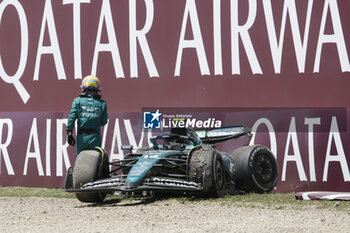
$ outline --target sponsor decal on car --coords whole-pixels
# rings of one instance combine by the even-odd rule
[[[198,183],[182,180],[167,178],[153,177],[146,180],[145,179],[145,183],[147,182],[155,184],[170,186],[174,186],[187,187],[189,186],[194,187],[199,187]]]

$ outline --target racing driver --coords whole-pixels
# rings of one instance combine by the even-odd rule
[[[108,117],[107,110],[107,106],[105,101],[101,99],[101,95],[97,93],[101,91],[101,85],[100,80],[96,77],[90,76],[86,76],[82,81],[81,88],[82,92],[78,97],[73,100],[72,107],[70,113],[68,117],[67,132],[68,140],[69,145],[74,146],[75,144],[75,140],[73,136],[73,131],[76,119],[77,121],[77,145],[76,149],[77,157],[82,150],[93,150],[97,147],[101,147],[101,140],[100,127],[106,125]]]

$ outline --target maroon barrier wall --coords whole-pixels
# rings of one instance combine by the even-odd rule
[[[253,136],[249,144],[263,144],[269,147],[276,156],[279,168],[279,180],[276,191],[285,192],[311,190],[328,190],[345,191],[350,188],[349,184],[350,178],[347,155],[350,148],[346,142],[350,140],[348,112],[344,109],[281,109],[247,110],[237,109],[231,112],[226,109],[218,109],[209,112],[194,110],[186,110],[186,115],[190,115],[189,119],[220,122],[223,126],[244,124],[253,127]],[[0,148],[2,152],[1,185],[37,186],[42,187],[63,187],[65,171],[75,163],[75,148],[68,146],[65,135],[66,117],[68,113],[28,113],[1,113],[0,130],[2,141]],[[116,113],[112,112],[109,116],[109,123],[103,128],[103,147],[109,152],[110,160],[123,158],[123,151],[119,149],[122,144],[137,147],[145,146],[152,135],[160,134],[159,131],[142,130],[142,113]],[[219,144],[218,149],[229,153],[246,142],[244,138],[235,141]],[[164,130],[169,130],[170,124],[166,122],[169,118],[165,117]],[[184,114],[182,110],[176,112]]]
[[[350,8],[349,1],[331,0],[252,0],[248,1],[228,0],[120,0],[116,1],[102,0],[35,0],[31,1],[3,0],[0,4],[0,94],[3,100],[0,104],[0,147],[0,185],[12,185],[62,187],[66,166],[74,162],[74,149],[70,148],[65,153],[64,134],[64,121],[70,108],[72,100],[79,92],[81,77],[90,74],[98,76],[102,82],[103,98],[107,101],[110,114],[110,126],[114,132],[119,132],[114,120],[119,119],[121,130],[125,119],[132,121],[134,135],[139,138],[141,127],[141,108],[146,107],[155,107],[252,108],[307,108],[343,108],[349,111],[350,64],[348,55],[350,32],[348,12]],[[295,136],[288,133],[293,124],[293,114],[283,118],[277,110],[273,118],[269,119],[274,127],[286,129],[276,133],[277,158],[280,166],[281,180],[278,187],[280,191],[321,189],[344,190],[349,188],[348,168],[349,150],[348,116],[344,122],[319,111],[314,117],[306,114],[295,117],[295,128],[304,127],[297,135],[301,159],[298,159]],[[252,113],[250,122],[245,121],[249,114],[235,119],[252,127],[265,113]],[[324,125],[330,129],[315,134],[312,144],[309,139],[309,126]],[[106,137],[106,149],[112,148],[115,133],[108,133]],[[256,139],[268,144],[270,133],[257,133]],[[232,113],[227,113],[223,120],[231,123]],[[126,131],[120,130],[120,138],[128,138]],[[315,167],[308,164],[314,154]],[[335,122],[339,125],[339,134],[330,132],[336,131]],[[40,157],[42,164],[42,172],[37,166]]]

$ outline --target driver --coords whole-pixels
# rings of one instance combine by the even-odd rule
[[[176,144],[177,142],[177,140],[172,138],[173,139],[166,139],[164,142],[164,146],[166,149],[170,149],[171,147],[172,146]]]
[[[187,139],[183,138],[170,138],[165,140],[164,143],[165,148],[170,149],[177,149],[178,147],[183,148],[187,146],[188,145],[193,145],[193,142]]]
[[[100,127],[106,125],[108,117],[107,110],[107,106],[105,101],[101,99],[101,95],[97,93],[101,91],[101,85],[100,80],[96,77],[90,76],[86,76],[82,81],[81,87],[82,91],[79,97],[73,100],[72,107],[68,119],[67,129],[68,141],[69,145],[74,146],[75,144],[75,140],[73,136],[73,131],[76,119],[77,121],[77,126],[78,130],[76,140],[77,138],[77,145],[76,150],[77,156],[83,150],[95,149],[95,147],[101,147],[101,140]]]

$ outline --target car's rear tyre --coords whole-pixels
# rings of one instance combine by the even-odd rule
[[[75,162],[73,172],[73,189],[80,189],[84,184],[95,181],[99,179],[108,177],[109,173],[109,167],[106,161],[106,157],[102,158],[102,155],[100,151],[92,150],[87,150],[80,152]],[[106,193],[98,192],[89,193],[81,192],[76,192],[76,198],[82,202],[96,203],[94,202],[102,202],[106,196]]]
[[[265,193],[269,192],[274,189],[276,185],[278,177],[278,169],[276,160],[274,156],[270,150],[264,146],[260,145],[254,145],[252,146],[247,146],[236,149],[231,155],[235,163],[236,170],[235,177],[235,182],[236,188],[245,192]]]
[[[211,148],[201,148],[192,152],[189,163],[189,180],[198,183],[203,187],[203,193],[207,196],[219,196],[224,186],[225,182],[225,175],[221,156],[215,149]]]

